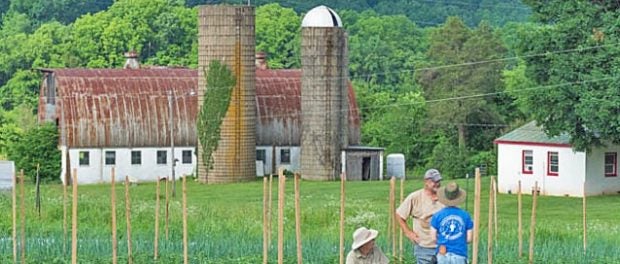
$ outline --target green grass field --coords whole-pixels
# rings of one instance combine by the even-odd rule
[[[236,184],[204,185],[191,181],[187,187],[188,211],[189,263],[262,263],[262,229],[263,181],[254,182]],[[539,197],[534,251],[536,263],[615,263],[619,255],[620,227],[617,222],[620,217],[617,208],[620,203],[620,195],[587,198],[587,255],[583,252],[582,198]],[[160,223],[159,260],[153,261],[155,197],[155,182],[130,187],[131,203],[132,251],[134,263],[181,263],[183,259],[182,236],[182,193],[181,182],[177,182],[177,196],[170,203],[169,234],[166,240],[162,186]],[[338,263],[339,255],[340,182],[301,182],[301,209],[303,255],[305,263]],[[26,258],[28,263],[71,263],[71,190],[69,186],[67,240],[63,240],[62,185],[42,185],[41,190],[41,217],[35,212],[34,185],[26,183]],[[110,185],[79,186],[78,225],[78,263],[111,263],[111,232]],[[375,182],[346,182],[346,203],[345,254],[350,249],[352,231],[361,225],[380,230],[378,245],[389,255],[393,254],[387,236],[389,213],[389,181]],[[523,196],[523,258],[518,258],[517,215],[517,195],[498,195],[498,232],[494,248],[493,263],[528,263],[529,235],[532,201],[530,196]],[[12,202],[10,193],[2,193],[0,197],[0,263],[10,263],[13,259],[12,228]],[[286,186],[284,263],[296,263],[296,252],[293,181],[289,178]],[[124,186],[119,184],[116,188],[117,204],[118,253],[120,262],[126,262],[127,252]],[[488,178],[483,178],[480,231],[479,263],[487,263]],[[277,263],[277,178],[273,180],[272,241],[269,253],[269,263]],[[473,178],[467,184],[464,179],[457,182],[464,187],[469,185],[467,208],[473,216]],[[423,185],[420,180],[407,180],[405,184],[405,195]],[[412,263],[411,244],[405,240],[403,253],[406,263]]]

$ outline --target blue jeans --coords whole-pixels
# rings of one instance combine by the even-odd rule
[[[446,253],[445,255],[437,254],[437,264],[467,264],[467,257],[458,255],[451,253]]]
[[[417,263],[418,264],[430,264],[432,258],[435,254],[436,250],[437,249],[433,248],[422,247],[418,245],[414,245],[414,256],[416,257]]]

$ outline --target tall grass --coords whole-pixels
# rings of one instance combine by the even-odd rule
[[[249,183],[210,185],[188,182],[188,226],[190,263],[260,263],[262,259],[262,180]],[[620,201],[620,196],[602,196],[588,198],[588,252],[584,255],[582,237],[581,198],[539,197],[535,246],[535,263],[613,263],[619,255],[620,230],[616,209]],[[338,263],[340,182],[314,182],[302,181],[301,186],[301,214],[304,263]],[[164,220],[160,220],[159,260],[153,261],[155,194],[155,183],[146,183],[131,188],[131,204],[133,259],[135,263],[182,263],[182,237],[181,196],[177,195],[170,203],[169,239],[165,239]],[[41,189],[42,204],[41,217],[37,216],[34,205],[34,185],[28,183],[26,197],[27,227],[26,256],[28,263],[70,263],[70,230],[67,235],[66,248],[63,248],[63,226],[62,187],[58,185],[43,185]],[[111,234],[110,185],[79,186],[78,225],[78,257],[80,263],[111,263]],[[376,182],[347,182],[345,243],[348,251],[352,241],[351,233],[361,225],[380,230],[377,243],[387,254],[391,254],[387,238],[389,181]],[[523,196],[523,259],[517,257],[517,195],[498,195],[499,231],[494,250],[494,263],[528,263],[529,224],[531,207],[531,196]],[[12,259],[11,193],[2,193],[0,199],[0,263],[10,263]],[[292,181],[287,181],[285,212],[285,263],[296,263],[293,191]],[[127,257],[126,225],[125,221],[123,185],[115,186],[117,193],[118,244],[119,261],[124,262]],[[275,263],[277,256],[277,184],[274,180],[272,211],[272,239],[269,253],[270,263]],[[483,179],[481,222],[481,239],[486,237],[488,179]],[[422,181],[410,180],[405,183],[406,194],[422,187]],[[482,239],[480,246],[480,263],[486,263],[486,241]],[[469,184],[468,210],[473,213],[473,180]],[[411,244],[405,240],[405,262],[412,263]],[[468,186],[461,179],[460,186]]]

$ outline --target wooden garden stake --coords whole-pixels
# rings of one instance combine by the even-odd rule
[[[523,251],[523,242],[522,215],[522,197],[521,182],[519,179],[518,184],[518,191],[517,195],[518,201],[518,215],[517,213],[518,221],[518,257],[522,259]]]
[[[267,243],[268,247],[271,247],[271,239],[272,231],[271,233],[272,227],[272,213],[273,197],[272,193],[273,187],[273,174],[269,174],[269,179],[268,201],[267,213],[268,215],[267,228],[269,231],[267,235]],[[275,171],[275,167],[273,167],[274,169]],[[275,165],[275,160],[274,163]]]
[[[295,203],[295,223],[296,231],[297,253],[297,259],[298,264],[301,264],[303,261],[302,249],[301,226],[301,218],[300,195],[300,174],[295,172],[294,177],[294,181]]]
[[[35,204],[39,219],[41,216],[41,210],[40,183],[40,165],[41,164],[37,163],[36,174],[36,183],[35,200]]]
[[[341,195],[340,206],[340,216],[339,239],[340,237],[339,244],[339,263],[342,264],[344,263],[344,238],[345,206],[345,202],[346,194],[345,190],[346,174],[342,173],[341,174],[341,186],[340,191]]]
[[[157,176],[156,191],[156,195],[155,216],[155,228],[154,249],[154,260],[158,260],[158,246],[159,226],[159,215],[160,207],[160,178],[161,177]]]
[[[493,254],[492,250],[493,244],[493,211],[493,202],[494,198],[493,187],[493,181],[491,177],[489,188],[488,212],[488,229],[487,236],[488,234],[487,241],[487,253],[488,263],[493,263]]]
[[[17,174],[14,174],[13,177],[12,198],[12,204],[13,228],[12,232],[13,248],[13,263],[17,263],[17,178]]]
[[[67,240],[67,191],[68,179],[69,178],[65,177],[65,184],[63,184],[63,253],[65,253],[67,248],[66,244]]]
[[[474,228],[473,235],[472,258],[472,264],[478,264],[478,250],[479,242],[480,220],[480,196],[481,188],[480,169],[476,167],[475,172],[475,188],[474,211]]]
[[[403,256],[403,232],[401,228],[398,228],[399,232],[399,253],[398,258],[400,263],[401,262],[402,264]],[[404,193],[404,183],[405,177],[403,176],[400,181],[400,196],[399,203],[403,203]],[[390,214],[394,220],[394,225],[397,225],[396,220],[398,219],[395,219],[394,212],[390,212]]]
[[[534,261],[534,240],[535,236],[536,214],[537,198],[538,192],[538,184],[536,180],[534,187],[533,194],[532,210],[531,214],[530,235],[529,256],[529,263],[532,264]]]
[[[169,238],[169,203],[168,178],[166,178],[165,185],[165,232],[166,240],[170,239]]]
[[[187,222],[187,197],[186,180],[187,176],[183,174],[182,189],[182,194],[183,226],[183,246],[184,264],[188,264],[188,243]]]
[[[497,193],[498,195],[497,187],[497,183],[495,179],[495,177],[491,177],[493,189],[493,202],[494,210],[493,208],[494,218],[494,236],[495,234],[494,246],[497,247],[499,230],[498,232],[498,219],[497,200]]]
[[[267,192],[268,188],[268,179],[267,177],[263,177],[263,264],[267,264],[268,260],[268,242],[267,233],[271,231],[268,230],[268,196]]]
[[[280,169],[278,176],[279,183],[278,188],[278,264],[283,264],[284,236],[284,217],[285,191],[285,187],[286,179],[283,172],[283,169]]]
[[[113,264],[117,263],[118,254],[117,229],[116,207],[116,203],[115,180],[115,168],[113,167],[111,171],[111,208],[112,242],[112,260]]]
[[[583,189],[583,198],[582,202],[583,212],[583,254],[586,255],[587,251],[587,222],[586,199],[586,184],[584,180]]]
[[[129,176],[126,175],[125,180],[125,199],[126,219],[126,223],[127,241],[128,259],[128,263],[131,264],[132,262],[132,254],[131,233],[131,210],[130,201],[129,184],[130,184],[129,180]]]
[[[78,192],[77,171],[76,169],[73,169],[72,194],[73,195],[72,200],[73,201],[72,206],[72,264],[77,264],[77,234],[78,228],[77,217],[78,207],[77,209],[78,203],[77,196]]]
[[[24,169],[20,170],[20,215],[21,225],[20,223],[21,229],[21,242],[20,246],[21,260],[22,263],[26,263],[25,256],[25,247],[26,243],[25,236],[25,227],[26,223],[25,214],[25,203],[24,182],[24,175],[23,170]]]
[[[392,239],[391,243],[392,245],[392,256],[396,257],[397,256],[396,247],[396,222],[394,214],[395,210],[395,186],[396,178],[391,176],[390,180],[389,201],[389,209],[391,213],[390,216],[390,225],[391,227],[389,231]]]

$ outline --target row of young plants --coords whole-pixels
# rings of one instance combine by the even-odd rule
[[[190,263],[258,263],[262,261],[263,225],[263,181],[239,184],[203,185],[188,181],[188,250]],[[582,199],[559,197],[539,197],[538,203],[534,256],[537,263],[612,263],[614,256],[620,255],[620,251],[617,247],[620,230],[614,225],[616,216],[608,210],[619,203],[620,196],[591,197],[588,201],[588,216],[587,251],[584,255],[581,205]],[[132,257],[135,263],[179,263],[183,259],[181,204],[180,192],[169,202],[168,239],[165,230],[165,195],[161,194],[159,261],[154,261],[154,240],[155,184],[149,183],[130,188],[131,205]],[[71,231],[71,194],[67,200],[67,236],[63,231],[62,187],[58,185],[43,185],[41,217],[34,209],[34,185],[26,184],[25,254],[28,263],[69,263],[71,259],[70,243]],[[339,215],[340,187],[338,182],[303,182],[301,183],[302,233],[304,263],[339,263]],[[79,186],[78,202],[78,258],[80,262],[97,263],[111,263],[112,249],[111,236],[110,185]],[[381,232],[376,243],[389,255],[393,255],[387,234],[389,214],[388,205],[389,181],[374,182],[346,182],[345,254],[350,248],[352,231],[361,225],[377,229]],[[515,195],[498,195],[498,230],[493,251],[493,263],[528,263],[531,196],[523,196],[523,256],[518,258],[517,212]],[[0,220],[0,263],[10,263],[13,257],[11,206],[11,193],[3,193],[0,197],[0,210],[7,213]],[[288,181],[283,221],[285,229],[284,258],[286,263],[296,263],[295,225],[292,182]],[[128,259],[125,215],[124,186],[117,185],[118,256],[120,262]],[[486,230],[488,180],[483,178],[479,263],[487,263]],[[270,264],[277,260],[277,179],[273,180],[272,194]],[[473,214],[473,184],[458,180],[462,187],[469,186],[468,210]],[[422,186],[421,181],[407,180],[404,189],[404,195]],[[407,264],[412,261],[411,244],[405,240],[403,256]],[[22,236],[18,227],[18,239]]]

